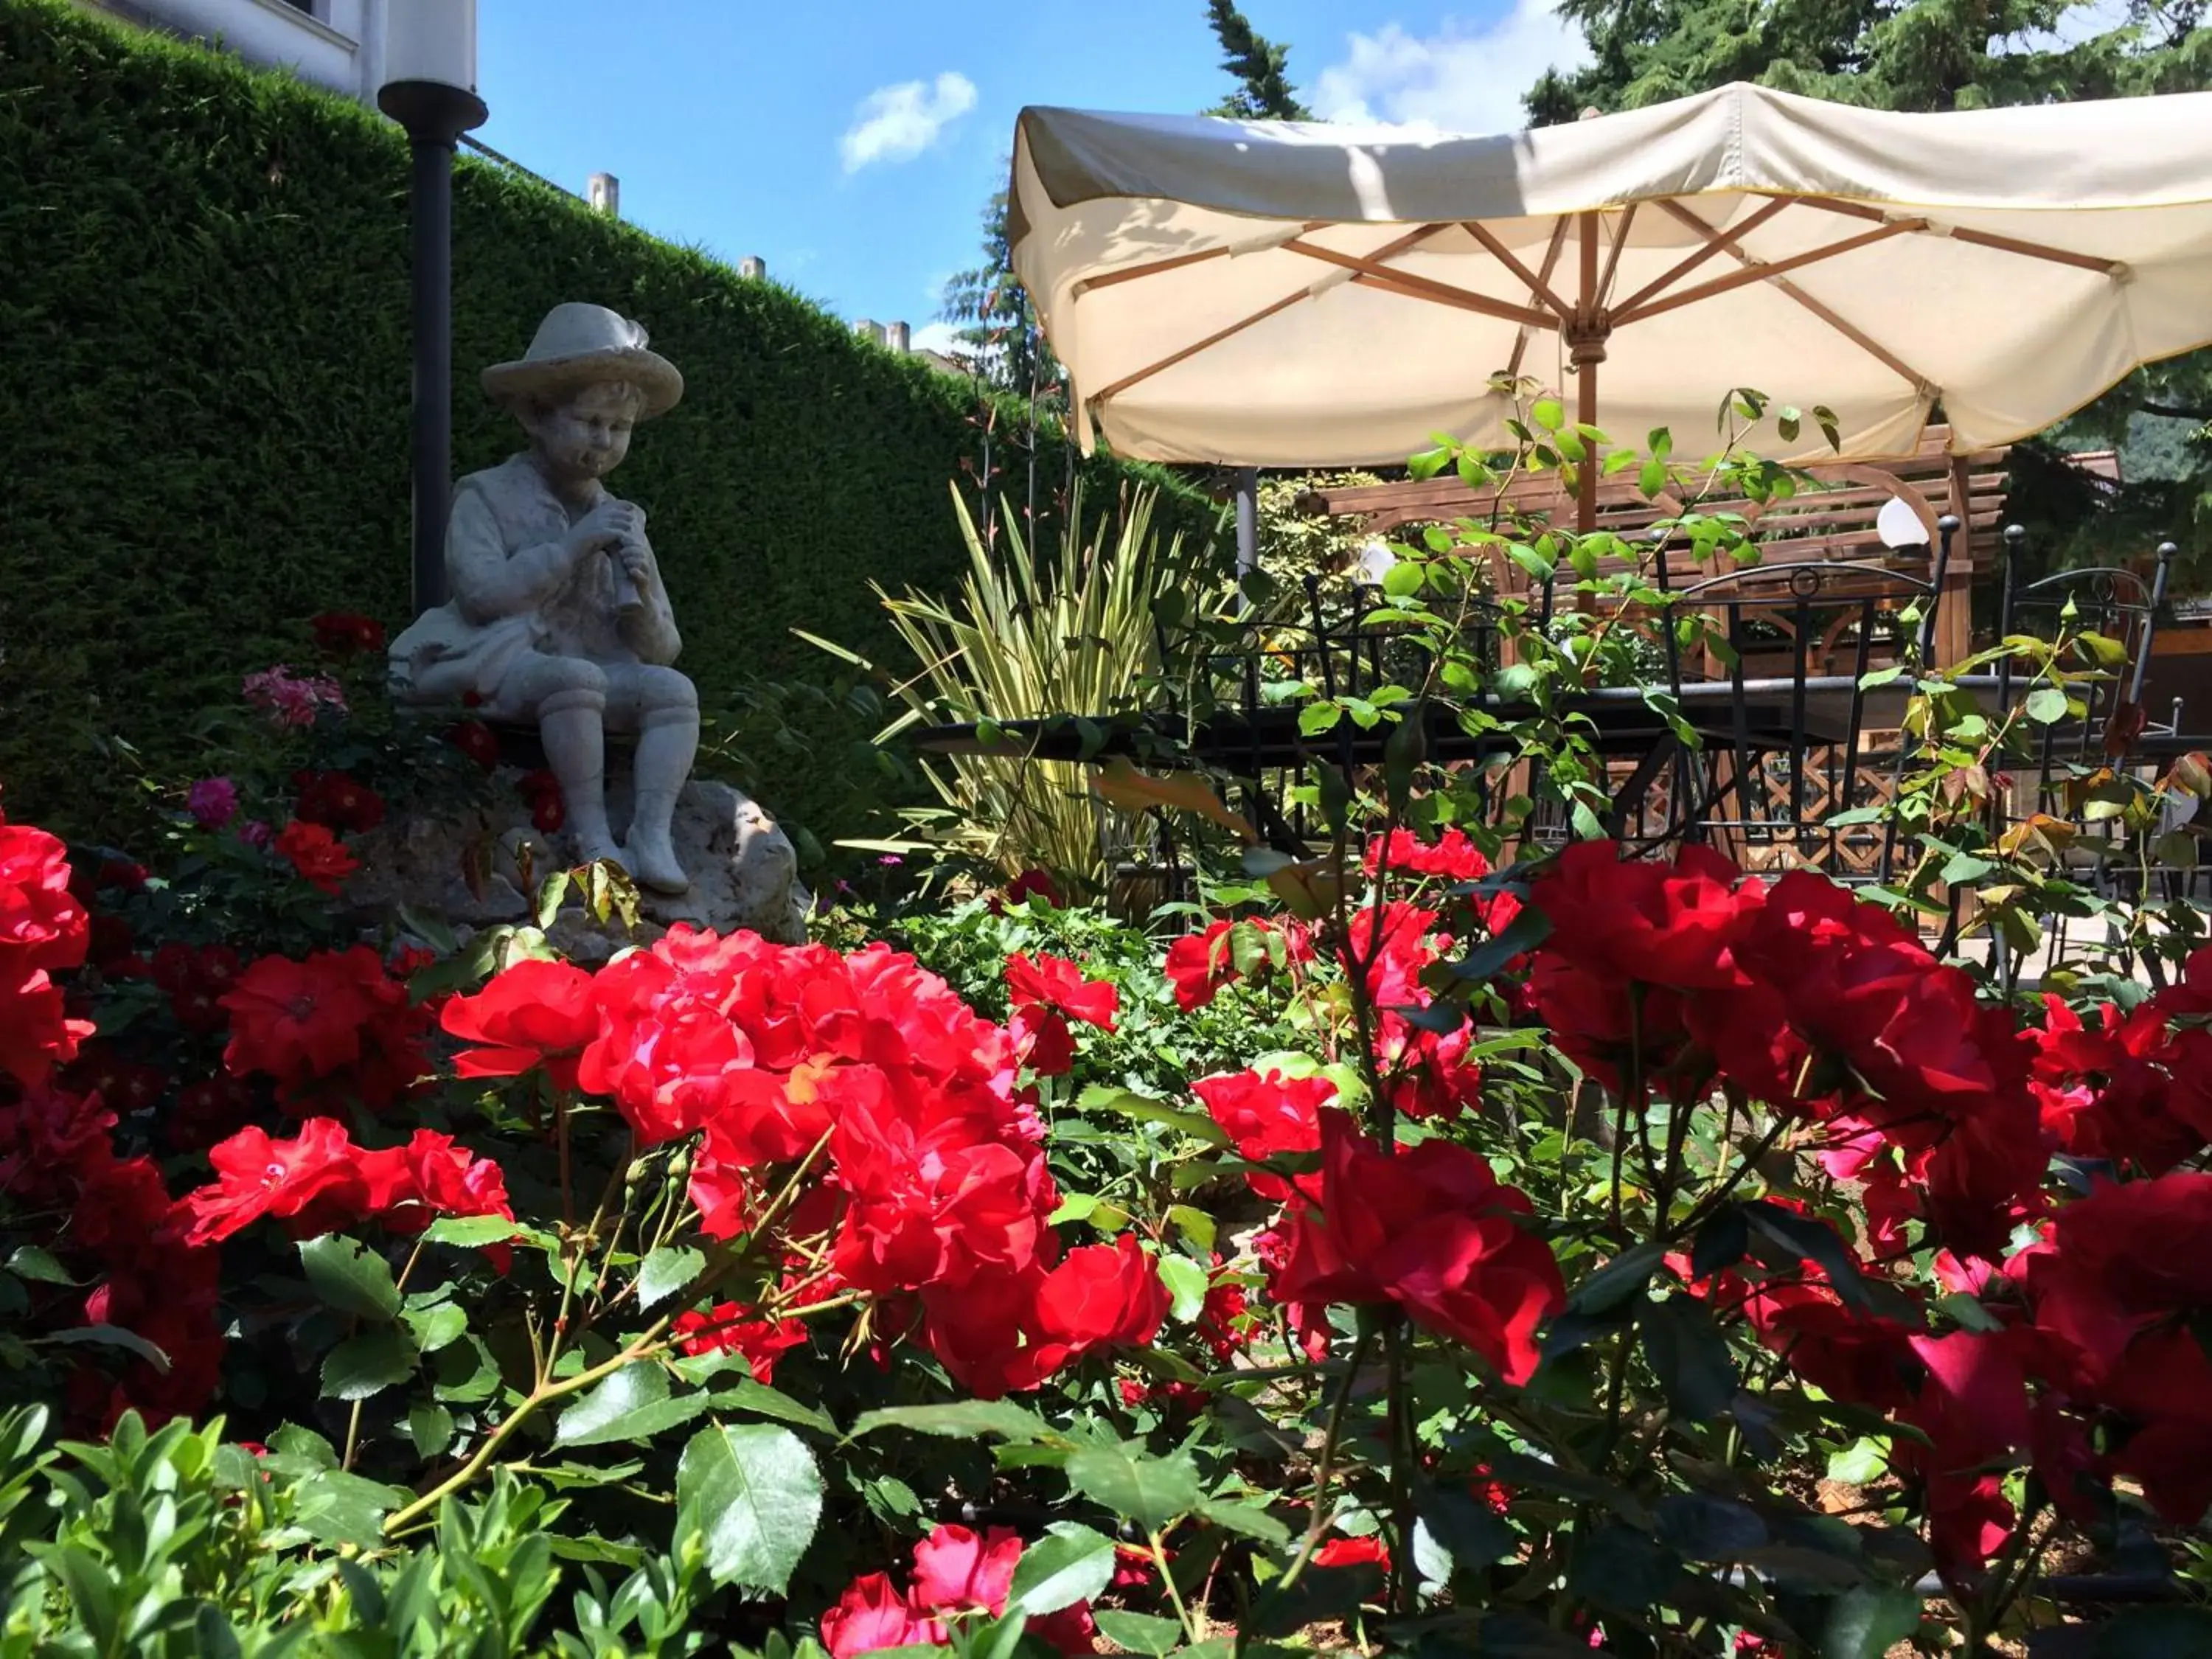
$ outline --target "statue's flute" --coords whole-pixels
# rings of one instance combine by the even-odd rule
[[[641,609],[643,605],[642,594],[636,582],[624,564],[621,556],[629,543],[617,541],[608,545],[606,551],[610,564],[613,604],[617,611],[627,613]]]

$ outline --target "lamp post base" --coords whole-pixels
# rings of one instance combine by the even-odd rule
[[[452,166],[457,138],[489,118],[484,101],[467,88],[428,80],[387,82],[379,92],[379,106],[407,131],[411,149],[411,271],[413,354],[410,465],[413,501],[412,595],[415,615],[445,603],[444,542],[451,493]]]

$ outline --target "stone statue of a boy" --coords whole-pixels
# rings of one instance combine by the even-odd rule
[[[488,720],[538,726],[580,860],[615,860],[644,887],[681,894],[690,884],[671,843],[671,818],[693,762],[700,727],[695,686],[672,665],[682,646],[639,507],[610,495],[600,482],[626,457],[634,423],[667,411],[683,395],[681,374],[647,346],[643,328],[601,307],[570,302],[548,313],[523,359],[485,369],[483,385],[529,432],[530,450],[461,480],[455,489],[445,556],[450,602],[422,616],[390,647],[395,692],[407,702],[444,704],[475,700]],[[605,786],[605,732],[635,735],[635,807],[625,840],[618,846],[610,830]]]

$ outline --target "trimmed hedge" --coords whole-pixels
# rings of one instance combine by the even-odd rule
[[[213,52],[127,30],[54,0],[0,0],[0,777],[8,811],[85,836],[127,832],[141,792],[103,739],[119,735],[164,781],[206,767],[194,730],[202,709],[233,700],[243,672],[306,653],[304,618],[324,609],[365,610],[397,629],[408,606],[410,368],[406,146],[398,130],[360,106]],[[520,431],[480,393],[477,370],[520,353],[549,305],[588,298],[639,319],[687,378],[684,403],[643,430],[617,486],[647,507],[706,708],[730,710],[750,679],[826,677],[831,665],[787,631],[797,625],[896,662],[896,647],[867,584],[933,588],[956,577],[963,561],[948,483],[974,477],[987,418],[1005,441],[1027,424],[1016,405],[983,401],[969,384],[860,340],[838,319],[785,290],[601,216],[556,191],[465,157],[455,180],[455,471],[490,465],[518,447]],[[1195,493],[1170,483],[1167,525],[1215,534],[1220,515]],[[1041,479],[1059,483],[1068,461],[1056,434],[1039,436]],[[1139,470],[1085,462],[1099,485]]]

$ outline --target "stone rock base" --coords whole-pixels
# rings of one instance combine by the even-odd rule
[[[672,825],[674,849],[693,884],[684,895],[663,895],[640,888],[642,925],[635,935],[597,926],[572,896],[548,931],[549,943],[581,962],[601,961],[627,944],[648,942],[678,922],[720,932],[749,929],[780,944],[805,943],[811,896],[798,878],[796,849],[759,805],[726,784],[693,779],[680,794]],[[390,822],[353,843],[362,867],[346,884],[345,901],[366,911],[404,906],[444,919],[463,932],[531,919],[535,895],[548,876],[573,864],[575,850],[567,833],[548,836],[531,823],[530,809],[514,787],[521,771],[503,767],[491,782],[495,806],[449,818]],[[626,830],[631,806],[629,778],[618,774],[609,778],[609,818],[618,837]]]

